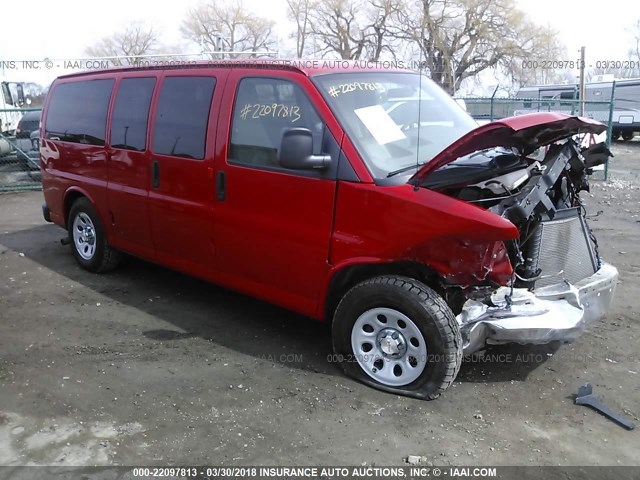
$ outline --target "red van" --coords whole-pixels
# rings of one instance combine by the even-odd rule
[[[596,240],[587,223],[579,192],[588,189],[587,175],[610,154],[603,144],[582,149],[575,135],[602,133],[606,126],[591,120],[552,113],[529,114],[479,126],[457,103],[423,75],[409,71],[324,65],[308,69],[280,62],[242,61],[201,64],[178,68],[124,68],[63,76],[52,84],[43,113],[40,144],[46,219],[67,229],[73,254],[81,266],[96,273],[115,268],[123,251],[331,323],[336,360],[346,373],[378,389],[428,399],[435,398],[455,380],[463,355],[497,342],[540,343],[574,339],[590,321],[604,317],[612,299],[618,271],[600,259]]]

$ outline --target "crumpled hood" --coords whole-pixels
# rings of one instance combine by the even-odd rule
[[[418,185],[427,178],[430,173],[461,157],[477,151],[495,147],[517,147],[525,156],[538,148],[572,136],[579,133],[589,133],[598,134],[604,132],[607,128],[605,124],[586,118],[551,112],[543,112],[511,117],[483,125],[469,132],[451,144],[418,170],[408,182]]]

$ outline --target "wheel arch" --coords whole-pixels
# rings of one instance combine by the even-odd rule
[[[410,277],[423,283],[443,296],[443,281],[436,271],[427,265],[417,262],[408,260],[398,261],[391,261],[379,259],[369,259],[361,261],[352,261],[332,269],[325,292],[323,303],[318,316],[326,321],[331,322],[335,311],[340,300],[352,287],[371,278],[383,275],[398,275]]]
[[[77,200],[81,198],[85,198],[95,207],[95,203],[89,194],[84,190],[78,187],[71,187],[65,192],[63,200],[63,212],[64,224],[65,228],[68,228],[68,219],[70,211],[72,206]]]

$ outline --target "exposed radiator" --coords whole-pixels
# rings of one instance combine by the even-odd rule
[[[578,208],[557,211],[554,219],[542,222],[542,235],[537,265],[543,277],[535,282],[536,288],[559,283],[566,279],[572,284],[594,274],[597,270],[598,262],[595,249],[590,238],[586,223]]]

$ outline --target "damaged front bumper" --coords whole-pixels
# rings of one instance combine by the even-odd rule
[[[464,304],[462,312],[457,316],[464,344],[464,353],[471,353],[483,348],[487,344],[517,343],[522,344],[543,344],[555,341],[572,341],[582,333],[588,324],[605,316],[612,300],[618,276],[618,270],[611,265],[603,263],[600,269],[591,276],[573,284],[566,282],[539,288],[532,292],[521,288],[514,288],[509,303],[506,297],[512,293],[510,287],[501,287],[491,298],[493,306],[474,300],[469,300]]]

